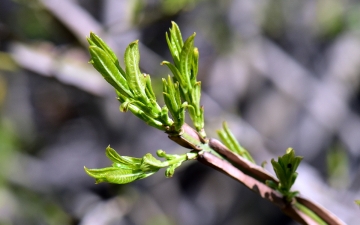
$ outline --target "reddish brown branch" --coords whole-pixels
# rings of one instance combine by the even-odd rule
[[[257,193],[262,197],[272,202],[279,207],[286,214],[302,224],[319,224],[310,217],[299,210],[291,203],[287,202],[281,194],[264,184],[265,180],[272,180],[278,182],[276,178],[272,177],[269,173],[262,168],[240,157],[229,150],[220,142],[212,138],[208,144],[217,152],[227,157],[233,164],[227,161],[220,159],[208,152],[203,152],[197,160],[233,178]],[[344,223],[329,211],[305,198],[300,197],[296,197],[293,199],[303,205],[313,212],[329,225],[344,225]],[[241,172],[245,170],[247,174]],[[255,176],[259,180],[254,179]]]
[[[270,180],[276,183],[277,184],[279,183],[278,179],[274,177],[264,169],[261,167],[243,158],[231,151],[223,144],[219,141],[215,139],[210,139],[209,144],[210,147],[217,152],[222,155],[226,157],[229,161],[234,163],[235,166],[239,168],[245,173],[265,183],[266,180]]]
[[[186,124],[184,124],[183,129],[184,133],[176,136],[169,135],[170,139],[183,146],[199,152],[198,162],[199,161],[221,172],[238,181],[259,195],[263,198],[268,200],[276,205],[286,214],[302,224],[313,225],[319,224],[314,219],[297,208],[294,203],[299,203],[311,211],[329,225],[344,225],[344,223],[334,215],[322,207],[304,198],[299,197],[295,197],[292,202],[288,202],[282,194],[266,185],[264,181],[269,180],[278,183],[279,181],[263,168],[243,158],[229,150],[226,146],[216,139],[204,140],[198,135],[196,131]],[[209,150],[221,155],[224,159],[218,157],[210,153]],[[208,151],[200,151],[206,147]]]
[[[287,203],[281,194],[272,189],[259,181],[247,175],[242,172],[237,168],[227,161],[220,159],[208,152],[202,152],[197,160],[227,175],[231,177],[240,182],[259,195],[263,198],[268,200],[272,202],[279,207],[286,214],[295,220],[302,224],[318,224],[309,217],[294,207],[291,203]]]

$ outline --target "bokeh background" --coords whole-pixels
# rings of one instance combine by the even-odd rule
[[[119,104],[112,89],[90,65],[85,37],[92,31],[102,37],[121,58],[128,43],[140,39],[141,71],[151,74],[155,89],[161,100],[161,79],[169,73],[168,69],[160,65],[161,60],[171,60],[164,36],[173,21],[178,23],[185,37],[197,32],[195,43],[200,52],[199,78],[203,86],[202,103],[205,107],[206,129],[209,136],[216,137],[216,131],[225,119],[243,146],[252,153],[259,164],[283,154],[288,147],[294,147],[297,153],[304,157],[294,189],[300,191],[302,195],[324,206],[349,224],[358,224],[360,212],[353,200],[360,199],[360,3],[356,0],[305,0],[299,1],[275,0],[5,0],[0,1],[0,225],[62,225],[66,224],[95,225],[149,225],[296,224],[274,206],[231,179],[195,161],[186,163],[177,170],[173,178],[167,179],[162,171],[148,178],[126,185],[94,184],[94,180],[85,174],[83,166],[90,168],[107,167],[110,163],[103,153],[109,144],[121,154],[139,157],[162,148],[170,153],[183,153],[187,151],[171,142],[164,133],[147,126],[133,115],[119,112]]]

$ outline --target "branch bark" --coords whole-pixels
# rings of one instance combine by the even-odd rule
[[[307,199],[300,197],[295,197],[292,202],[288,202],[282,194],[266,185],[264,181],[269,180],[278,183],[278,179],[274,177],[267,171],[261,167],[246,160],[231,151],[223,144],[219,141],[215,139],[206,140],[202,139],[200,135],[188,125],[184,124],[183,129],[183,133],[177,136],[169,135],[169,138],[180,145],[192,149],[199,152],[198,161],[217,170],[238,181],[256,193],[261,197],[268,200],[277,206],[286,214],[295,220],[302,224],[309,225],[313,225],[320,224],[316,217],[317,217],[327,224],[332,225],[346,225],[340,219],[324,208]],[[305,213],[299,206],[304,207],[312,213]],[[316,215],[312,217],[310,214]]]

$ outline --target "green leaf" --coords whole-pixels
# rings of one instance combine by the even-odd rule
[[[118,61],[117,56],[115,54],[105,42],[99,37],[94,33],[92,31],[90,34],[90,37],[87,39],[90,45],[96,46],[100,48],[106,52],[111,58],[113,62],[114,62]]]
[[[180,86],[186,90],[186,92],[188,91],[188,87],[186,79],[174,65],[167,61],[164,61],[160,64],[164,65],[168,66],[168,67],[171,71],[175,78],[180,84]]]
[[[199,81],[200,82],[196,82],[192,89],[190,95],[191,93],[190,99],[188,100],[191,105],[194,108],[190,108],[189,106],[189,113],[192,120],[197,131],[198,131],[202,130],[204,126],[203,107],[200,106],[201,88],[201,82]]]
[[[163,80],[163,95],[165,103],[169,110],[175,123],[174,125],[176,131],[180,131],[181,127],[184,123],[185,119],[185,110],[187,106],[187,102],[181,103],[180,92],[178,85],[178,83],[174,84],[170,76],[168,76],[168,80],[164,79]]]
[[[193,86],[193,90],[192,93],[193,103],[196,103],[192,105],[197,106],[197,108],[201,108],[198,106],[200,106],[201,90],[201,82],[200,81],[196,82]]]
[[[172,177],[174,175],[175,171],[175,169],[179,167],[180,165],[181,167],[181,161],[180,163],[174,164],[167,168],[165,172],[165,176],[168,178]]]
[[[139,101],[130,101],[129,99],[125,99],[125,102],[121,103],[119,109],[121,112],[125,112],[129,110],[136,116],[147,123],[149,125],[158,129],[165,131],[166,127],[166,126],[170,126],[173,122],[168,117],[166,121],[160,121],[158,117],[158,115],[154,115],[146,106]],[[147,113],[143,112],[144,107],[149,112]]]
[[[294,192],[290,192],[290,190],[296,179],[298,175],[296,171],[302,159],[303,158],[299,156],[295,156],[295,152],[293,148],[288,148],[286,152],[287,153],[280,157],[278,157],[278,162],[273,159],[271,161],[272,165],[277,177],[279,180],[279,185],[277,189],[279,191],[286,196],[288,200],[292,200],[290,199],[295,195]]]
[[[265,182],[267,186],[271,187],[273,189],[277,190],[278,186],[278,184],[271,180],[266,180]]]
[[[145,102],[143,103],[147,103],[147,100],[145,91],[146,83],[144,75],[141,72],[139,66],[140,56],[138,46],[138,41],[136,41],[129,44],[129,45],[126,49],[124,58],[126,67],[126,78],[129,87],[136,97],[139,98]]]
[[[124,99],[126,100],[122,102],[121,103],[119,108],[120,112],[127,112],[131,103],[132,102],[128,99]]]
[[[179,53],[175,44],[169,37],[168,33],[166,33],[166,40],[171,54],[175,65],[179,65],[180,60],[179,57]]]
[[[170,155],[166,154],[167,153],[163,150],[159,149],[156,153],[158,157],[164,158],[168,160],[170,159],[174,159],[171,157],[172,158],[167,157]]]
[[[151,79],[149,74],[144,74],[144,76],[146,87],[145,89],[146,95],[149,99],[154,101],[156,104],[156,97],[154,92],[153,91],[151,83]]]
[[[164,78],[162,79],[163,83],[163,91],[164,99],[165,103],[169,109],[171,114],[172,114],[173,118],[176,117],[176,114],[180,106],[179,103],[179,99],[177,98],[177,94],[175,88],[175,86],[170,76],[168,76],[168,80],[164,79]],[[181,103],[181,98],[180,100],[180,105]]]
[[[167,65],[174,75],[173,80],[179,82],[179,92],[181,97],[187,104],[186,106],[189,110],[190,117],[193,122],[196,129],[203,138],[206,138],[206,134],[204,130],[204,114],[203,116],[204,108],[200,105],[201,87],[201,83],[196,81],[198,70],[199,53],[198,49],[194,47],[194,43],[195,33],[189,37],[183,42],[179,28],[174,22],[169,34],[166,32],[166,39],[174,61],[174,65],[166,61],[162,62],[162,65]],[[171,96],[169,91],[164,91],[165,93],[164,98]],[[185,112],[185,107],[181,108],[181,112]],[[182,121],[183,117],[179,117],[179,121]],[[175,127],[179,124],[175,120]],[[168,107],[170,112],[172,112],[171,107]],[[175,118],[173,114],[171,115]]]
[[[89,50],[92,57],[90,61],[93,65],[115,89],[121,104],[120,109],[121,112],[125,112],[129,110],[141,119],[151,126],[163,130],[170,128],[173,123],[164,107],[162,110],[156,101],[156,98],[151,85],[150,75],[146,74],[142,74],[139,67],[140,57],[138,46],[138,41],[130,43],[126,49],[124,59],[126,67],[126,72],[118,65],[118,61],[114,53],[99,37],[92,33],[88,41],[90,45]]]
[[[169,126],[173,124],[173,121],[170,119],[168,113],[169,115],[169,111],[167,107],[165,105],[161,110],[160,118],[162,123]]]
[[[89,169],[85,167],[84,168],[86,173],[90,176],[96,179],[96,183],[106,182],[120,184],[124,184],[132,182],[136,180],[142,179],[147,177],[153,174],[155,172],[151,173],[144,173],[143,171],[139,170],[133,170],[123,169],[115,167],[110,167],[98,169]]]
[[[164,167],[163,162],[157,159],[149,153],[148,153],[142,158],[142,162],[140,168],[143,171],[157,171],[161,168]]]
[[[142,160],[141,158],[137,158],[125,156],[121,156],[113,149],[109,146],[106,149],[106,156],[114,163],[113,166],[120,168],[126,169],[130,169],[135,170],[139,169],[141,164]]]
[[[126,80],[125,79],[121,74],[118,69],[111,60],[106,52],[98,47],[93,46],[89,46],[89,50],[91,57],[91,62],[96,70],[100,72],[106,81],[112,85],[117,91],[124,95],[131,98],[132,94],[130,91]]]
[[[195,47],[193,51],[193,56],[192,71],[190,81],[191,79],[191,84],[194,85],[195,85],[198,72],[198,68],[199,54],[198,48]]]
[[[105,182],[120,184],[128,183],[136,180],[145,178],[153,174],[162,168],[168,167],[165,173],[166,177],[171,177],[174,173],[176,168],[180,166],[183,161],[197,158],[198,153],[188,153],[181,155],[176,155],[166,154],[166,152],[162,150],[157,150],[157,155],[160,157],[165,158],[165,161],[161,161],[157,159],[149,153],[148,153],[141,158],[137,158],[126,156],[121,156],[113,149],[107,146],[106,152],[106,156],[113,162],[112,167],[108,167],[99,169],[89,169],[85,167],[84,168],[87,174],[96,179],[96,183]]]
[[[229,149],[230,150],[242,157],[246,159],[251,162],[255,163],[254,159],[252,157],[248,151],[244,148],[242,147],[233,134],[229,128],[226,122],[223,122],[223,129],[217,131],[217,133],[221,140]]]
[[[175,22],[172,21],[171,36],[171,37],[174,42],[179,53],[181,52],[183,45],[183,41],[182,37],[181,32],[178,26]]]
[[[117,57],[115,54],[105,42],[99,37],[94,33],[92,31],[90,34],[90,37],[88,38],[87,39],[90,45],[99,47],[100,48],[106,52],[110,57],[113,62],[123,76],[124,77],[125,77],[125,73],[124,71],[119,64],[119,62]]]
[[[135,115],[139,118],[146,122],[147,124],[160,130],[166,131],[165,130],[166,127],[165,127],[162,122],[156,119],[155,119],[147,114],[138,107],[132,104],[129,104],[128,107],[129,110]]]
[[[183,45],[183,41],[181,33],[179,28],[175,22],[172,22],[172,27],[170,30],[169,35],[166,31],[166,40],[171,54],[175,65],[177,67],[181,66],[180,65],[180,55]]]
[[[189,37],[185,42],[182,49],[180,56],[180,72],[186,81],[187,86],[180,85],[186,95],[187,91],[191,86],[190,77],[191,79],[191,71],[193,63],[194,43],[194,39],[196,34],[195,33]]]

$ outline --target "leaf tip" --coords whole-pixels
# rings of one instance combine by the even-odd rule
[[[159,64],[161,65],[165,65],[170,63],[167,61],[163,61]]]
[[[138,45],[139,41],[140,40],[136,40],[134,41],[129,45]]]
[[[295,153],[293,148],[289,147],[288,149],[287,147],[286,154],[288,154]]]
[[[90,169],[89,169],[85,166],[84,165],[84,170],[89,176],[93,177],[91,172]]]
[[[193,49],[195,55],[198,55],[199,53],[199,51],[197,47],[194,47],[194,51]]]

